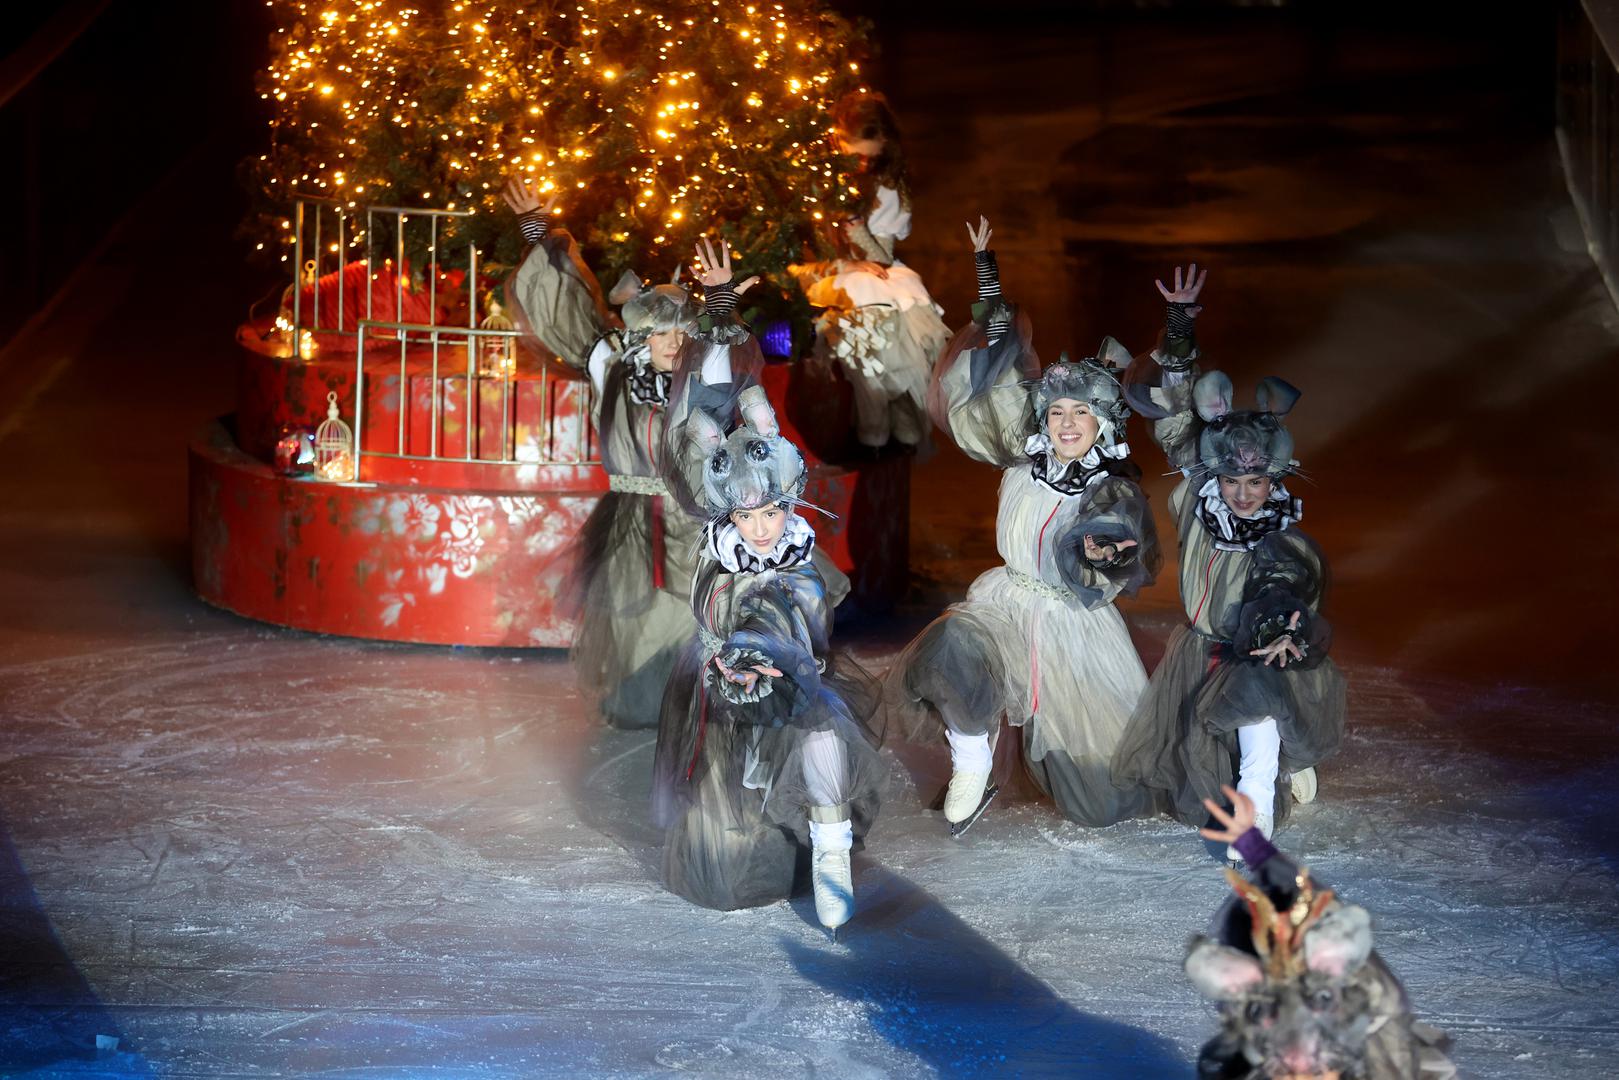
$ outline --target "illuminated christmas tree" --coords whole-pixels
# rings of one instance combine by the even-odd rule
[[[267,0],[278,27],[260,91],[274,106],[269,150],[247,165],[263,211],[250,225],[268,250],[286,252],[288,209],[299,195],[337,199],[346,204],[473,209],[477,215],[454,226],[490,259],[510,265],[519,255],[519,240],[497,195],[506,178],[521,171],[563,191],[558,214],[581,240],[604,282],[629,267],[648,277],[669,273],[702,231],[722,225],[749,271],[777,272],[823,242],[821,226],[850,194],[842,171],[854,167],[827,138],[832,106],[859,85],[865,33],[815,0],[747,5],[716,0],[517,0],[411,5],[393,0]]]

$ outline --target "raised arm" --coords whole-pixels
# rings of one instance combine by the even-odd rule
[[[521,329],[570,366],[587,371],[592,350],[612,323],[599,283],[584,262],[576,243],[566,230],[552,230],[551,215],[556,208],[558,193],[542,198],[542,188],[529,178],[512,178],[501,193],[504,200],[516,215],[527,249],[521,264],[506,283],[507,302]]]
[[[543,191],[539,184],[527,177],[512,177],[502,191],[502,198],[517,216],[519,228],[526,245],[531,248],[543,241],[550,232],[551,216],[560,198],[559,191],[542,200]]]
[[[703,311],[689,333],[676,360],[668,423],[671,429],[682,423],[691,408],[702,408],[723,425],[731,424],[737,394],[755,382],[763,362],[758,346],[746,324],[736,318],[740,296],[758,281],[757,275],[735,282],[728,243],[723,242],[717,250],[706,238],[696,247],[692,270],[695,280],[704,288]]]
[[[1172,288],[1160,280],[1154,281],[1166,304],[1165,326],[1156,349],[1138,358],[1131,366],[1125,378],[1126,395],[1133,409],[1152,423],[1153,435],[1173,468],[1187,470],[1195,466],[1199,423],[1192,405],[1191,389],[1196,377],[1199,354],[1195,337],[1195,319],[1202,309],[1198,300],[1207,276],[1206,268],[1201,274],[1193,263],[1183,275],[1182,267],[1175,267]]]
[[[994,254],[987,246],[993,231],[982,216],[977,226],[966,226],[973,248],[980,300],[973,308],[974,321],[957,333],[934,368],[929,402],[935,421],[970,457],[1004,468],[1020,459],[1027,434],[1028,389],[1023,384],[1037,375],[1040,366],[1031,346],[1029,321],[1003,299]]]

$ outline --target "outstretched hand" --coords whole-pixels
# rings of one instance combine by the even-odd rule
[[[704,236],[695,247],[694,276],[706,289],[726,284],[732,280],[733,274],[728,241],[722,239],[721,247],[717,253],[709,240]],[[735,291],[740,296],[759,280],[756,275],[749,277],[736,285]]]
[[[1196,303],[1207,276],[1207,268],[1200,275],[1196,263],[1190,265],[1184,277],[1181,267],[1177,266],[1174,272],[1174,289],[1167,288],[1162,280],[1155,279],[1155,284],[1166,302],[1187,305],[1187,314],[1195,317],[1201,310],[1201,306]]]
[[[732,669],[716,656],[713,662],[726,681],[742,686],[746,692],[752,693],[761,675],[779,678],[783,676],[783,671],[764,663],[754,665],[751,669]]]
[[[986,217],[981,214],[977,228],[970,222],[965,224],[975,253],[987,250],[992,231]]]
[[[1231,803],[1233,808],[1228,814],[1220,804],[1211,799],[1202,800],[1205,807],[1222,828],[1202,828],[1199,835],[1208,840],[1230,844],[1254,826],[1256,821],[1256,808],[1251,798],[1229,786],[1222,785],[1221,791]]]
[[[543,184],[531,178],[513,176],[507,183],[502,191],[502,198],[514,212],[520,215],[536,210],[549,214],[553,211],[560,197],[560,192],[553,192],[545,201],[541,199]]]
[[[1086,558],[1093,562],[1110,562],[1123,552],[1132,547],[1137,546],[1137,541],[1127,539],[1102,545],[1098,545],[1091,534],[1085,534],[1084,539],[1084,550]]]
[[[1303,652],[1295,642],[1292,633],[1287,633],[1280,636],[1264,648],[1251,650],[1249,655],[1263,658],[1263,664],[1268,666],[1274,659],[1280,668],[1286,668],[1289,659],[1298,660],[1303,659]],[[1296,610],[1292,615],[1288,624],[1288,630],[1293,631],[1297,629],[1302,613]]]

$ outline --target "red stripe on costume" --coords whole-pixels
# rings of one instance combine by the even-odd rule
[[[1220,554],[1220,549],[1215,549],[1211,553],[1208,563],[1205,568],[1202,596],[1191,621],[1194,628],[1201,615],[1209,595],[1213,563]]]
[[[651,496],[651,528],[652,576],[654,588],[665,588],[665,525],[663,500],[661,496]],[[646,435],[648,458],[656,471],[659,459],[656,449],[653,430],[658,410],[654,408],[649,411]]]
[[[1031,716],[1039,714],[1040,686],[1038,650],[1038,623],[1031,623],[1030,632],[1030,676],[1032,687]],[[1055,504],[1042,526],[1038,535],[1035,568],[1036,575],[1040,574],[1044,535],[1061,503]]]
[[[665,587],[665,527],[663,497],[655,495],[651,497],[651,538],[652,576],[654,587],[661,589]]]
[[[705,738],[708,713],[708,696],[706,690],[706,668],[699,675],[700,709],[699,728],[692,758],[686,771],[686,780],[690,781],[696,767]]]

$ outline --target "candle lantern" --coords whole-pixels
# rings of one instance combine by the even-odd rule
[[[322,479],[332,481],[358,480],[358,471],[352,430],[340,418],[336,392],[329,392],[327,419],[320,424],[315,433],[315,474]]]

